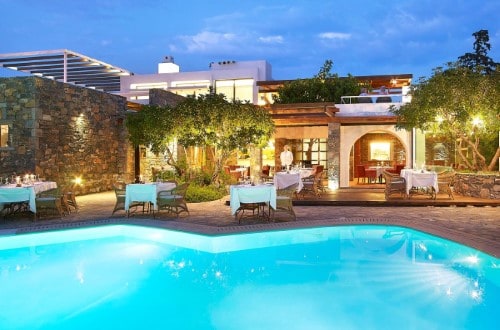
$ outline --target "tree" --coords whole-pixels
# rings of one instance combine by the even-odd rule
[[[275,103],[285,104],[300,103],[332,102],[341,103],[341,97],[345,95],[358,95],[360,90],[359,82],[353,76],[349,75],[343,78],[339,78],[337,74],[330,73],[333,66],[333,61],[327,59],[324,64],[320,69],[317,75],[309,79],[299,79],[288,82],[278,88],[277,95],[273,95],[273,99]]]
[[[207,94],[196,97],[192,96],[177,105],[176,110],[183,120],[181,125],[182,129],[177,138],[179,143],[185,146],[207,146],[213,152],[212,157],[214,162],[212,182],[217,182],[219,174],[228,158],[239,149],[245,149],[252,145],[261,147],[265,146],[274,132],[274,124],[271,117],[267,111],[250,103],[237,101],[228,102],[223,94]]]
[[[138,113],[132,113],[127,116],[126,125],[129,135],[129,141],[135,146],[144,145],[148,146],[156,154],[165,153],[167,163],[174,168],[178,176],[182,175],[183,169],[178,160],[173,157],[172,151],[168,146],[175,141],[179,128],[178,124],[181,118],[177,114],[174,107],[168,106],[160,107],[158,106],[148,105],[143,107]]]
[[[181,174],[181,168],[173,158],[168,145],[175,140],[181,147],[206,147],[213,152],[212,157],[214,161],[212,182],[216,182],[226,160],[238,149],[246,149],[249,145],[264,146],[268,141],[274,132],[274,124],[268,112],[252,104],[238,101],[228,102],[223,94],[208,94],[196,96],[189,96],[174,107],[145,106],[138,114],[132,114],[127,117],[127,126],[129,133],[129,140],[135,145],[147,145],[154,153],[166,152],[168,163],[176,168],[177,172]]]
[[[448,63],[446,71],[441,68],[434,69],[433,74],[429,79],[421,78],[417,84],[413,85],[411,90],[412,102],[401,106],[398,110],[393,106],[391,110],[398,118],[397,128],[411,129],[415,128],[457,140],[457,151],[463,165],[472,170],[493,170],[500,155],[500,149],[497,144],[496,152],[491,150],[492,141],[498,138],[500,127],[500,76],[498,70],[491,74],[482,74],[482,72],[465,67],[457,63]],[[488,164],[485,154],[491,155],[491,160]]]
[[[481,30],[474,33],[475,41],[473,45],[474,53],[467,53],[457,58],[460,66],[469,68],[471,70],[480,72],[486,74],[491,74],[495,72],[497,67],[499,64],[487,55],[488,51],[492,48],[489,42],[489,37],[488,30]]]

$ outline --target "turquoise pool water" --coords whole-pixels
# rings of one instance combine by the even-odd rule
[[[232,235],[212,237],[138,226],[107,226],[5,237],[0,238],[0,329],[340,329],[497,329],[500,297],[500,266],[499,259],[461,245],[413,230],[384,226],[343,226]]]

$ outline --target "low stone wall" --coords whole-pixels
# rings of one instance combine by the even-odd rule
[[[489,175],[457,173],[455,176],[455,182],[453,187],[455,193],[464,196],[481,198],[486,199],[500,199],[500,174],[491,174]]]

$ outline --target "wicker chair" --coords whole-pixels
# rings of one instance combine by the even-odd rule
[[[179,217],[179,214],[186,211],[189,215],[189,211],[186,203],[185,198],[186,193],[190,183],[183,183],[170,190],[162,190],[157,193],[157,200],[158,212],[162,209],[167,210],[168,213],[172,213]]]
[[[453,187],[455,175],[455,172],[450,170],[446,170],[437,174],[438,182],[438,187],[439,191],[435,196],[435,198],[437,198],[437,194],[444,193],[448,194],[448,198],[454,199],[453,192]]]
[[[116,211],[123,210],[125,210],[126,187],[125,183],[119,182],[114,185],[114,189],[116,198],[116,200],[114,208],[112,212],[112,216]]]
[[[406,179],[396,174],[391,173],[385,170],[383,171],[383,175],[385,182],[385,198],[386,200],[390,199],[391,195],[394,193],[399,193],[401,197],[405,197],[406,195]]]
[[[318,196],[321,194],[320,189],[322,177],[323,172],[316,172],[315,174],[310,176],[303,179],[302,178],[303,187],[300,192],[300,195],[303,197],[308,194],[312,195],[313,196]]]
[[[292,216],[295,221],[296,217],[293,207],[293,197],[298,187],[298,182],[285,188],[277,190],[276,203],[276,208],[273,212],[273,220],[275,220],[276,213],[284,213]]]
[[[62,219],[63,213],[62,198],[63,196],[60,188],[54,188],[40,193],[36,196],[35,200],[37,212],[37,217],[41,217],[40,216],[42,210],[46,211],[50,210],[52,211],[56,211]]]

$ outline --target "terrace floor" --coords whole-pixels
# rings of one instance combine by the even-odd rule
[[[37,231],[56,230],[87,226],[111,224],[140,224],[200,233],[209,235],[268,230],[278,230],[317,226],[368,224],[397,225],[423,231],[468,245],[500,258],[500,200],[487,200],[457,196],[452,200],[440,195],[434,201],[425,196],[416,196],[409,200],[401,198],[385,201],[383,189],[378,186],[344,188],[334,192],[327,192],[318,198],[308,197],[300,198],[294,201],[294,208],[297,217],[296,221],[281,216],[272,222],[259,219],[247,219],[239,224],[231,214],[229,204],[229,196],[216,201],[201,203],[188,203],[190,214],[182,213],[179,218],[174,218],[162,211],[154,217],[137,209],[129,218],[122,210],[111,215],[115,202],[114,191],[77,196],[79,211],[62,217],[46,215],[34,222],[32,214],[11,215],[0,219],[0,235],[10,235]]]

